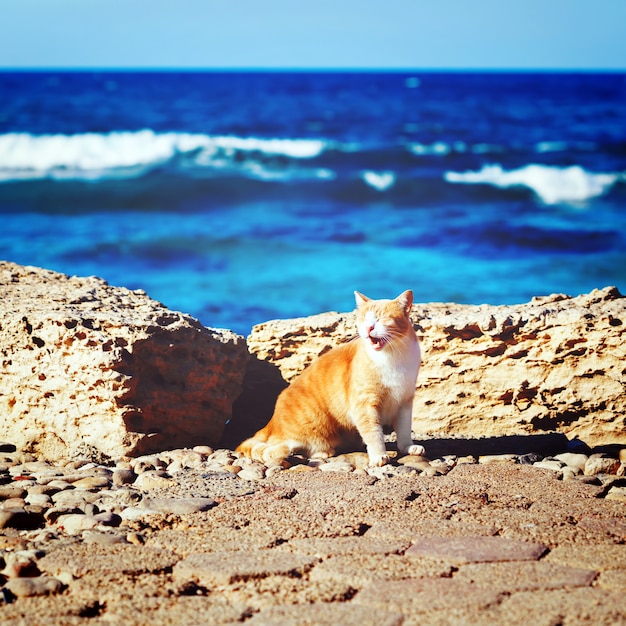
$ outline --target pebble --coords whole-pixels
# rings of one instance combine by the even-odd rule
[[[123,485],[132,484],[136,480],[137,476],[133,470],[129,468],[118,468],[113,472],[112,477],[112,481],[113,485],[119,486]]]
[[[109,487],[111,481],[108,477],[95,475],[97,476],[89,476],[82,478],[78,480],[73,483],[74,487],[78,489],[85,489],[91,491],[99,490],[100,489]]]
[[[96,528],[101,523],[95,516],[83,514],[66,514],[58,517],[55,523],[59,527],[66,533],[70,535],[75,535],[80,533],[85,530]]]
[[[82,459],[54,464],[38,460],[32,455],[15,450],[3,451],[0,444],[0,529],[13,529],[33,535],[30,541],[48,541],[69,535],[81,536],[84,541],[106,545],[125,542],[142,545],[143,535],[122,530],[125,525],[151,515],[184,515],[206,510],[218,504],[200,489],[186,497],[167,497],[178,483],[176,476],[188,470],[208,479],[243,485],[262,481],[281,471],[351,473],[380,480],[416,475],[436,478],[463,464],[521,463],[557,472],[563,479],[603,486],[608,499],[626,501],[626,489],[623,485],[623,476],[626,470],[626,448],[619,450],[619,459],[596,453],[581,445],[568,447],[568,451],[546,459],[535,453],[473,456],[447,456],[431,460],[423,456],[404,455],[381,467],[370,467],[366,452],[354,452],[323,460],[296,462],[291,466],[269,467],[225,449],[215,450],[207,446],[162,452],[133,459],[120,459],[114,467],[107,467]],[[46,577],[32,575],[37,562],[25,557],[2,565],[8,568],[3,574],[6,579],[45,580],[31,588],[10,590],[15,595],[48,593],[49,584],[56,589],[59,583],[45,582]]]
[[[606,496],[607,499],[622,501],[626,502],[626,487],[620,486],[612,486],[609,490]]]
[[[587,455],[578,453],[567,452],[556,455],[554,458],[555,459],[570,467],[574,468],[578,468],[580,471],[584,470],[585,465],[588,459]]]
[[[355,469],[354,466],[346,461],[336,460],[331,460],[327,462],[320,465],[319,468],[321,471],[328,472],[351,472]]]
[[[552,471],[561,472],[563,465],[560,461],[554,460],[542,460],[544,461],[539,461],[533,464],[533,467],[550,470]]]
[[[138,489],[146,491],[154,489],[168,487],[171,483],[171,477],[166,472],[155,470],[147,470],[147,471],[140,473],[133,485]]]
[[[498,454],[496,455],[484,455],[479,457],[479,464],[504,463],[518,463],[518,455],[510,454]]]
[[[39,577],[17,578],[9,579],[4,588],[16,597],[24,597],[41,596],[55,594],[62,592],[65,586],[61,581],[55,578],[46,576]]]
[[[619,459],[609,458],[599,454],[592,454],[587,460],[584,466],[584,474],[588,476],[602,473],[611,474],[616,474],[620,465]]]
[[[250,466],[240,470],[237,475],[244,480],[255,481],[263,479],[265,476],[265,472],[260,467]]]

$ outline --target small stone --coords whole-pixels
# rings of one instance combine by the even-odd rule
[[[55,523],[56,526],[62,529],[69,535],[75,535],[80,533],[84,530],[88,530],[97,527],[100,523],[94,516],[82,514],[69,514],[60,516]]]
[[[30,505],[40,506],[46,508],[50,507],[52,505],[52,501],[50,496],[46,494],[29,493],[26,498],[25,502]]]
[[[146,491],[153,489],[162,488],[170,486],[172,482],[171,477],[165,472],[157,470],[149,470],[140,474],[133,485],[138,489]]]
[[[397,463],[401,465],[408,466],[421,471],[426,469],[431,466],[429,461],[421,456],[417,456],[407,455],[397,459]]]
[[[2,574],[8,578],[27,577],[36,576],[40,573],[37,568],[34,555],[27,555],[20,553],[24,551],[19,551],[21,552],[13,553],[9,552],[5,553],[5,565]]]
[[[135,481],[137,476],[132,469],[119,468],[115,469],[112,475],[112,481],[114,485],[119,486],[124,485],[131,484]]]
[[[615,474],[619,468],[620,464],[619,460],[612,458],[606,457],[601,454],[594,454],[587,459],[584,468],[584,474],[588,476],[596,475],[601,473],[610,474]]]
[[[62,592],[65,586],[61,581],[56,578],[44,576],[39,577],[21,578],[14,578],[9,580],[6,584],[4,588],[17,597],[23,597],[42,596],[56,594]]]
[[[108,511],[93,514],[94,519],[96,519],[100,525],[107,526],[116,527],[120,525],[122,520],[120,516],[114,512]]]
[[[457,465],[466,464],[477,464],[477,458],[471,455],[467,455],[465,456],[458,457],[457,462],[456,460]]]
[[[626,487],[620,486],[612,486],[609,490],[606,496],[606,499],[611,500],[626,501]]]
[[[353,468],[358,469],[365,469],[369,464],[369,458],[366,452],[352,452],[350,453],[342,454],[335,457],[335,460],[349,463]]]
[[[262,480],[265,476],[265,472],[261,468],[253,466],[249,466],[241,470],[237,475],[239,478],[250,481]]]
[[[583,470],[588,459],[587,455],[583,454],[579,454],[568,452],[559,454],[554,457],[556,460],[560,461],[566,465],[572,467],[577,468],[582,471]]]
[[[3,501],[0,505],[0,509],[10,509],[25,508],[26,504],[27,504],[25,498],[10,498]]]
[[[518,463],[518,455],[512,454],[498,454],[496,455],[484,455],[479,457],[479,464],[504,463]]]
[[[569,466],[564,466],[561,470],[563,480],[572,480],[576,478],[580,473],[580,469]]]
[[[208,457],[209,455],[213,454],[214,450],[210,447],[205,445],[198,445],[200,446],[195,446],[191,449],[195,452],[197,452],[204,455]]]
[[[87,476],[73,483],[74,487],[78,489],[83,489],[89,491],[95,491],[100,489],[110,487],[111,481],[108,477],[100,476]]]
[[[145,540],[144,536],[139,533],[135,532],[129,532],[126,536],[126,540],[130,543],[136,545],[141,545],[145,544]]]
[[[578,475],[574,478],[580,482],[584,484],[591,485],[599,485],[602,483],[601,482],[597,476],[592,476]]]
[[[69,489],[70,490],[61,491],[51,496],[55,506],[60,507],[73,507],[83,510],[86,503],[97,501],[99,497],[98,493],[85,490]]]
[[[355,469],[351,464],[345,461],[332,460],[319,466],[319,469],[324,472],[351,472]]]
[[[1,486],[0,487],[0,500],[7,500],[17,498],[24,498],[27,493],[26,489],[19,485],[10,484]]]
[[[621,448],[618,453],[618,459],[619,459],[621,463],[626,464],[626,448]]]
[[[53,506],[45,511],[44,516],[47,522],[52,524],[55,523],[58,518],[63,515],[74,514],[81,514],[81,510],[77,507]]]
[[[544,469],[557,472],[561,472],[563,465],[560,461],[552,460],[545,460],[534,463],[533,466],[540,469]]]
[[[519,456],[519,463],[525,465],[532,465],[542,460],[543,457],[537,453],[531,452]]]
[[[287,469],[290,472],[308,472],[319,471],[319,465],[314,465],[296,464]]]
[[[56,492],[62,491],[70,489],[74,489],[74,485],[70,482],[64,479],[60,479],[54,478],[47,482],[46,481],[46,486]]]

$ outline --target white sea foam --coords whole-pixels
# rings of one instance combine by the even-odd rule
[[[436,142],[432,144],[423,144],[417,143],[410,145],[410,151],[419,156],[428,155],[447,155],[452,151],[452,147],[448,144],[444,142]]]
[[[393,172],[386,172],[364,171],[362,175],[363,180],[370,186],[379,191],[385,191],[393,186],[395,183],[396,178]]]
[[[450,171],[444,174],[445,181],[453,183],[476,184],[488,184],[500,188],[506,188],[522,186],[530,189],[546,204],[556,204],[563,203],[576,204],[604,194],[623,176],[615,173],[591,173],[578,166],[572,166],[563,168],[536,164],[531,164],[524,167],[509,171],[504,170],[500,165],[486,165],[479,171],[456,172]]]
[[[250,137],[222,136],[182,133],[156,133],[150,129],[132,132],[121,131],[104,134],[92,133],[69,135],[33,135],[25,133],[13,133],[0,135],[0,181],[57,178],[97,179],[101,177],[124,176],[134,176],[169,161],[178,156],[192,156],[196,167],[224,167],[233,163],[232,157],[237,153],[259,153],[270,156],[283,156],[294,159],[311,159],[322,153],[326,147],[324,140],[302,139],[265,139]]]

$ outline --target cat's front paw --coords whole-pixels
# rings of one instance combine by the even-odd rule
[[[410,446],[408,450],[408,454],[411,455],[423,456],[426,452],[424,446],[423,446],[415,444],[411,446]]]
[[[376,454],[369,454],[369,465],[375,467],[379,467],[387,464],[390,460],[390,456],[387,454],[380,455]]]
[[[415,445],[411,445],[405,450],[400,452],[407,455],[421,456],[425,456],[425,449],[424,447],[420,445],[414,444]]]

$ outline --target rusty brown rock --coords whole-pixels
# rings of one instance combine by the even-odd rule
[[[247,353],[244,339],[227,330],[208,329],[189,316],[168,309],[142,292],[114,287],[95,277],[70,277],[47,270],[0,261],[0,437],[50,460],[74,455],[116,457],[200,444],[215,444],[220,438],[225,422],[231,417],[232,404],[240,392]]]

